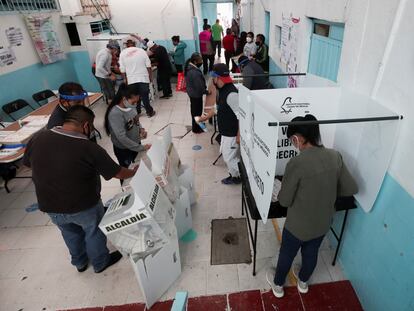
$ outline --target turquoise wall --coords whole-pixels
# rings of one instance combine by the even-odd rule
[[[270,82],[272,83],[275,88],[286,88],[287,86],[287,78],[286,76],[282,76],[280,77],[269,77]],[[281,69],[274,61],[270,56],[269,58],[269,73],[271,74],[275,74],[284,73]]]
[[[191,54],[195,52],[196,52],[196,45],[195,40],[181,40],[181,41],[186,43],[187,44],[187,48],[185,50],[185,58],[186,60],[191,57]],[[173,45],[171,40],[154,40],[154,42],[158,44],[163,46],[169,51],[173,50]]]
[[[366,213],[360,208],[350,211],[339,257],[346,276],[351,282],[365,310],[369,311],[392,310],[406,311],[414,309],[414,198],[402,188],[393,177],[387,174],[384,181],[374,206],[370,213]],[[339,233],[339,225],[342,221],[344,214],[337,214],[334,225]],[[330,233],[331,245],[337,245],[333,238]]]
[[[50,89],[54,90],[58,89],[61,84],[68,81],[80,82],[86,90],[94,92],[99,91],[99,86],[91,71],[91,66],[89,60],[89,56],[87,51],[81,51],[68,53],[66,60],[60,61],[52,64],[46,65],[39,63],[25,67],[15,71],[6,74],[0,75],[0,106],[19,98],[26,99],[33,107],[37,106],[32,98],[32,94],[45,89]],[[0,117],[5,120],[10,120],[1,112]],[[22,110],[21,115],[16,116],[24,116],[29,110]]]

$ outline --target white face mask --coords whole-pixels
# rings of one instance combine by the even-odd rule
[[[127,108],[136,108],[136,105],[131,104],[127,101],[129,100],[124,99],[124,106]]]
[[[252,42],[252,38],[248,37],[247,36],[246,40],[249,44],[250,43]]]

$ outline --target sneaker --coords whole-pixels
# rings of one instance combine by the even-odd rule
[[[153,117],[156,113],[154,110],[150,113],[147,113],[147,115],[149,118]]]
[[[275,284],[273,280],[275,272],[275,270],[273,267],[266,272],[266,279],[268,283],[271,287],[273,293],[276,298],[282,298],[284,295],[284,291],[283,286],[279,286]]]
[[[81,273],[82,272],[86,271],[88,267],[88,261],[84,266],[80,267],[77,267],[77,271]]]
[[[122,254],[118,251],[116,251],[109,254],[110,258],[108,263],[102,268],[98,270],[95,270],[95,273],[100,273],[107,269],[109,267],[116,263],[122,258]]]
[[[300,280],[298,276],[299,276],[300,266],[297,266],[295,265],[292,270],[293,274],[297,281],[297,288],[300,293],[305,294],[307,293],[309,289],[308,286],[307,282],[304,282]]]
[[[230,174],[230,176],[221,180],[222,183],[228,185],[236,184],[240,184],[241,182],[241,181],[240,177],[232,177]]]

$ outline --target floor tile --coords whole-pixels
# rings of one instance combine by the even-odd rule
[[[235,292],[239,291],[239,281],[237,269],[237,265],[209,265],[207,268],[207,295],[216,294],[222,294],[231,292]]]
[[[262,298],[265,311],[272,311],[276,310],[281,311],[301,311],[305,309],[303,309],[301,299],[297,290],[295,287],[285,287],[285,294],[283,298],[276,298],[273,294],[271,290],[266,292],[262,293]]]
[[[18,226],[18,225],[23,219],[26,215],[26,211],[23,209],[7,209],[0,212],[0,228],[10,228]]]
[[[264,311],[263,306],[261,294],[260,290],[253,290],[251,291],[246,291],[238,293],[233,293],[228,295],[228,299],[229,305],[230,310],[245,311]]]
[[[40,226],[44,226],[50,221],[50,217],[45,213],[44,213],[39,210],[35,210],[37,211],[30,212],[26,212],[26,216],[23,219],[18,225],[20,227],[27,227]]]
[[[228,310],[227,307],[227,299],[226,295],[217,295],[213,296],[209,296],[193,298],[189,298],[188,301],[187,307],[187,311],[224,311]]]
[[[272,258],[264,258],[256,260],[256,274],[257,275],[253,276],[252,271],[253,267],[253,263],[249,264],[238,264],[237,267],[239,279],[239,286],[240,290],[251,290],[253,289],[266,290],[270,289],[270,287],[266,280],[266,274],[267,268],[272,265]]]
[[[309,287],[309,291],[306,295],[301,294],[301,296],[305,310],[310,310],[314,311],[321,310],[335,310],[354,311],[363,310],[361,305],[351,284],[349,281],[340,281],[337,282],[313,285]]]
[[[104,311],[144,311],[146,306],[145,305],[144,303],[133,303],[135,304],[130,304],[115,306],[116,305],[110,306],[106,306],[104,309]]]
[[[167,300],[169,301],[158,302],[154,304],[151,308],[145,310],[152,311],[170,311],[173,303],[173,300]]]

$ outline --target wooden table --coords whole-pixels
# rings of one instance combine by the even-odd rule
[[[59,104],[59,99],[56,99],[44,105],[33,111],[24,117],[38,115],[40,116],[43,115],[51,115],[55,108]],[[0,164],[9,163],[15,162],[23,157],[26,148],[22,148],[16,153],[9,156],[4,157],[0,158]],[[103,97],[102,93],[96,93],[89,96],[89,102],[88,107],[92,106],[95,103]],[[1,130],[0,131],[16,131],[20,129],[20,124],[16,121]]]

